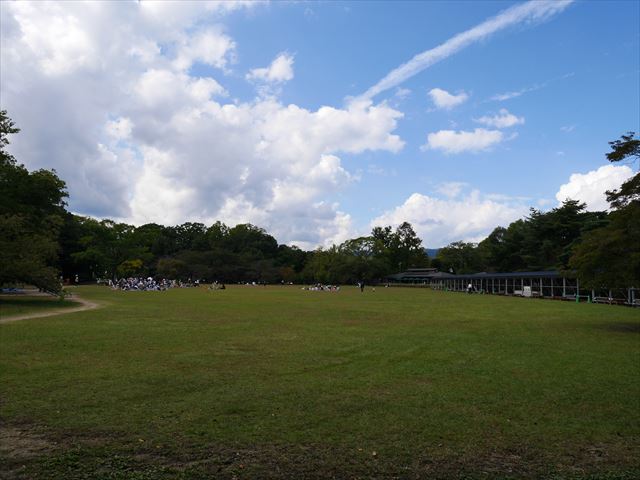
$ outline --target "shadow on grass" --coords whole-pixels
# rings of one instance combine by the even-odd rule
[[[622,333],[640,334],[640,323],[622,322],[618,322],[614,323],[610,323],[602,324],[598,325],[598,328],[610,331]]]
[[[78,306],[77,302],[69,300],[63,300],[51,297],[14,297],[0,296],[0,306],[16,306],[32,308],[48,308],[53,307],[57,308],[70,306],[69,307]]]
[[[40,315],[49,311],[63,311],[67,309],[71,310],[74,307],[81,306],[81,303],[69,300],[64,300],[51,297],[28,297],[8,296],[0,295],[0,320],[2,320],[16,316],[31,315]]]

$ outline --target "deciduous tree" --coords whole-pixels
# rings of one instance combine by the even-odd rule
[[[30,172],[22,165],[18,164],[15,159],[5,148],[9,143],[9,135],[20,132],[4,109],[0,113],[0,284],[10,284],[18,282],[28,283],[58,294],[61,290],[57,262],[59,251],[59,236],[65,213],[65,199],[67,195],[65,183],[56,175],[55,171],[41,170]]]

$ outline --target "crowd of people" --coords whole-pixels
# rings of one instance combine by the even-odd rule
[[[157,280],[152,277],[129,277],[115,280],[98,279],[98,284],[105,284],[114,290],[131,291],[164,291],[171,288],[200,287],[200,280],[185,282],[178,280],[171,280],[163,279]],[[312,285],[302,287],[302,290],[309,291],[316,291],[339,292],[341,287],[335,284],[327,284],[317,283]],[[221,282],[215,281],[209,285],[205,285],[208,291],[221,290],[226,290],[226,285]],[[267,286],[267,282],[241,282],[240,285],[253,286]],[[358,282],[357,286],[362,293],[365,286],[364,282]],[[286,283],[282,282],[282,285],[292,285],[292,283]],[[371,291],[376,291],[374,286]]]
[[[225,290],[226,288],[225,284],[223,283],[219,283],[218,281],[214,281],[208,288],[208,290],[212,291],[213,290]]]
[[[157,281],[151,277],[144,278],[136,277],[131,277],[127,278],[122,278],[116,281],[108,280],[108,286],[115,290],[132,291],[163,291],[170,288],[190,286],[179,281],[163,279]]]
[[[338,285],[324,285],[320,283],[310,286],[306,287],[302,287],[302,290],[315,291],[322,291],[339,292],[340,290],[340,286]]]

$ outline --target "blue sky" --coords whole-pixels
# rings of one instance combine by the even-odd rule
[[[427,247],[439,247],[456,240],[479,241],[495,227],[526,215],[530,207],[549,209],[568,196],[586,202],[589,209],[606,209],[603,192],[621,184],[638,166],[606,163],[607,142],[630,130],[640,131],[640,2],[357,2],[91,3],[1,3],[2,41],[0,84],[2,106],[23,130],[10,148],[28,168],[54,168],[68,184],[71,210],[80,214],[112,218],[133,223],[250,222],[265,228],[280,241],[311,248],[367,233],[373,225],[411,222]],[[417,59],[410,74],[402,75],[396,69],[414,57],[442,45],[438,62]],[[452,48],[454,37],[475,31],[460,48]],[[390,88],[374,88],[388,75]]]

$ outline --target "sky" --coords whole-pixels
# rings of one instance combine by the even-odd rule
[[[457,240],[479,242],[498,226],[506,226],[535,208],[546,212],[568,198],[585,202],[589,210],[607,209],[604,191],[616,188],[637,171],[638,165],[607,163],[608,142],[629,131],[640,132],[640,2],[634,1],[314,2],[142,2],[0,2],[0,105],[22,130],[11,139],[10,152],[29,169],[54,169],[67,184],[69,209],[76,214],[140,225],[152,222],[167,225],[195,222],[251,223],[265,229],[280,242],[311,249],[369,233],[373,227],[410,222],[427,248],[439,248]]]

